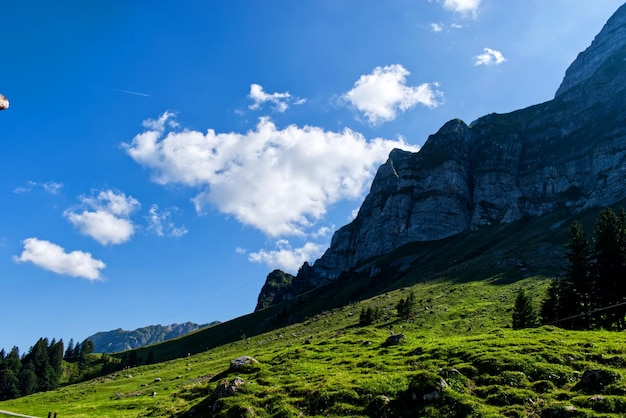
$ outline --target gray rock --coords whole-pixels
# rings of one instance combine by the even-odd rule
[[[389,336],[386,340],[385,345],[389,346],[392,345],[397,345],[405,342],[407,337],[403,334],[396,334]]]
[[[258,363],[258,361],[252,357],[248,356],[242,356],[238,358],[230,361],[230,367],[229,365],[230,370],[239,370],[244,369],[247,367]]]
[[[290,299],[305,291],[336,279],[343,273],[364,265],[367,260],[386,254],[408,243],[434,241],[490,225],[511,223],[526,217],[538,217],[563,208],[570,215],[590,208],[610,205],[626,197],[624,182],[626,171],[626,33],[626,4],[611,18],[589,47],[571,65],[553,100],[506,114],[489,114],[468,125],[457,119],[448,122],[436,133],[430,136],[419,152],[415,153],[394,149],[386,162],[378,170],[370,189],[355,219],[334,233],[329,249],[312,265],[306,264],[290,283],[270,295],[275,300]]]

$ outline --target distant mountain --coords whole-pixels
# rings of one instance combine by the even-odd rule
[[[164,326],[160,325],[154,325],[141,328],[131,331],[120,329],[122,328],[106,332],[99,332],[85,339],[94,342],[94,351],[100,353],[112,353],[125,351],[157,343],[176,338],[197,330],[218,324],[220,321],[215,321],[208,324],[201,325],[189,322]]]
[[[427,140],[419,152],[413,153],[397,149],[391,152],[386,163],[380,167],[356,218],[335,233],[329,249],[312,265],[305,263],[296,276],[276,271],[270,273],[259,297],[257,310],[297,296],[304,292],[336,280],[346,273],[367,268],[367,261],[385,255],[409,243],[436,241],[495,225],[501,225],[562,211],[562,220],[586,210],[611,205],[626,197],[626,5],[622,5],[608,21],[589,47],[571,64],[553,100],[510,113],[486,115],[469,124],[457,119],[448,122]],[[374,269],[371,275],[380,273]]]

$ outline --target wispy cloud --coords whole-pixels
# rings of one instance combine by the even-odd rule
[[[83,196],[79,197],[80,203],[76,208],[69,209],[64,212],[64,216],[83,234],[91,237],[102,245],[115,244],[120,244],[128,241],[135,231],[134,226],[129,217],[136,210],[140,207],[139,201],[122,193],[117,193],[111,190],[104,190],[91,197]]]
[[[52,181],[43,183],[39,183],[34,181],[28,181],[26,185],[17,187],[14,189],[14,193],[18,194],[31,192],[34,189],[40,187],[46,192],[53,195],[58,195],[61,191],[63,187],[62,183]]]
[[[278,112],[282,113],[288,108],[290,104],[300,105],[306,102],[306,100],[292,97],[290,93],[286,92],[280,93],[266,93],[261,85],[257,84],[250,84],[250,92],[248,96],[253,102],[248,108],[255,110],[261,108],[262,105],[269,102],[273,104],[273,109]]]
[[[341,97],[363,113],[370,123],[374,125],[395,119],[398,111],[405,111],[419,104],[429,107],[436,107],[441,104],[440,100],[444,93],[437,90],[438,83],[424,83],[418,86],[406,86],[406,77],[411,73],[401,65],[397,64],[383,67],[376,67],[370,74],[362,75],[355,83],[353,88]]]
[[[383,163],[393,148],[417,150],[402,140],[387,140],[379,138],[368,140],[358,133],[347,129],[341,132],[331,132],[318,127],[291,125],[279,130],[268,118],[261,118],[256,128],[245,133],[217,133],[211,129],[205,132],[189,130],[170,130],[169,118],[160,117],[159,122],[151,121],[144,124],[148,129],[134,137],[131,143],[123,144],[129,156],[138,163],[152,170],[152,180],[160,184],[181,184],[198,188],[199,192],[193,200],[200,214],[208,204],[217,207],[221,212],[235,216],[241,223],[253,226],[271,236],[306,234],[326,212],[328,206],[343,199],[354,199],[360,197],[371,180],[379,164]]]
[[[474,66],[487,65],[497,65],[501,64],[506,61],[506,59],[501,52],[490,48],[484,48],[483,53],[478,55],[474,57]]]
[[[24,247],[20,256],[14,256],[13,260],[18,263],[24,263],[29,262],[39,267],[57,274],[83,278],[92,281],[103,280],[100,271],[106,267],[105,263],[98,259],[94,259],[90,253],[79,251],[66,252],[64,248],[48,241],[35,238],[27,238],[22,242]]]
[[[160,210],[158,205],[154,204],[149,208],[149,213],[146,217],[148,224],[147,230],[151,231],[158,236],[165,237],[183,237],[188,231],[184,225],[177,226],[171,219],[172,217],[172,212],[177,212],[178,208],[174,207],[167,210]]]

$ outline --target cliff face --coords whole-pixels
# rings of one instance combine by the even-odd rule
[[[495,223],[510,223],[524,216],[540,216],[563,206],[574,212],[591,207],[605,206],[626,197],[626,35],[626,4],[610,19],[588,49],[581,53],[568,70],[553,100],[507,114],[491,114],[478,119],[469,126],[459,120],[448,121],[436,134],[430,136],[420,151],[415,153],[394,149],[385,164],[380,167],[356,218],[334,234],[330,248],[307,271],[306,277],[295,276],[301,290],[314,287],[334,279],[372,257],[387,253],[409,242],[437,240]]]

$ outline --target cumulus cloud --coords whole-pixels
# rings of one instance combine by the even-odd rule
[[[443,0],[443,7],[448,10],[458,13],[476,15],[481,2],[481,0]]]
[[[262,263],[266,264],[269,268],[279,268],[284,271],[295,274],[305,261],[312,261],[318,258],[323,252],[326,247],[309,242],[300,248],[293,248],[287,240],[280,240],[276,242],[276,250],[268,251],[262,249],[258,252],[249,254],[248,258],[250,262]]]
[[[129,216],[140,207],[139,201],[122,193],[117,193],[111,190],[105,190],[92,197],[83,196],[79,198],[81,203],[76,208],[66,210],[63,215],[83,234],[91,237],[103,245],[114,244],[120,244],[128,241],[135,231],[134,226]]]
[[[483,54],[480,54],[474,57],[474,66],[485,65],[498,65],[507,60],[500,51],[494,50],[490,48],[483,48]]]
[[[415,87],[406,85],[406,77],[411,73],[401,65],[396,64],[383,67],[376,67],[372,73],[361,76],[354,84],[354,88],[343,95],[344,99],[362,112],[371,124],[376,124],[395,119],[398,111],[405,111],[419,104],[429,107],[436,107],[441,104],[439,100],[443,94],[436,89],[438,83],[424,83]]]
[[[158,205],[154,204],[150,207],[148,216],[146,218],[148,225],[147,229],[158,236],[165,237],[182,237],[189,231],[183,226],[185,225],[178,226],[171,220],[173,211],[178,212],[177,208],[168,209],[163,211],[159,209]]]
[[[261,118],[255,129],[244,133],[216,133],[213,129],[204,133],[190,130],[172,131],[167,129],[167,117],[160,125],[148,124],[151,128],[135,136],[130,144],[123,144],[129,156],[138,163],[152,170],[152,180],[160,184],[181,184],[198,188],[199,192],[193,200],[199,213],[209,204],[226,214],[232,215],[241,223],[253,226],[271,236],[302,234],[324,215],[328,206],[340,200],[360,197],[371,180],[378,165],[384,162],[392,148],[415,149],[402,140],[366,139],[360,134],[348,129],[341,132],[330,132],[318,127],[291,125],[279,130],[268,118]]]
[[[22,242],[24,247],[22,255],[13,257],[14,261],[20,263],[30,262],[39,267],[61,275],[84,278],[90,281],[97,281],[102,279],[100,271],[106,267],[105,263],[92,257],[90,253],[79,251],[73,251],[68,253],[60,246],[45,240],[41,240],[36,238],[28,238]]]
[[[282,113],[288,108],[290,103],[296,104],[297,105],[305,103],[305,99],[301,99],[293,98],[288,92],[280,93],[266,93],[261,85],[257,84],[250,84],[250,92],[248,96],[253,102],[249,107],[251,109],[259,109],[264,104],[268,102],[273,104],[274,111],[275,110]]]

